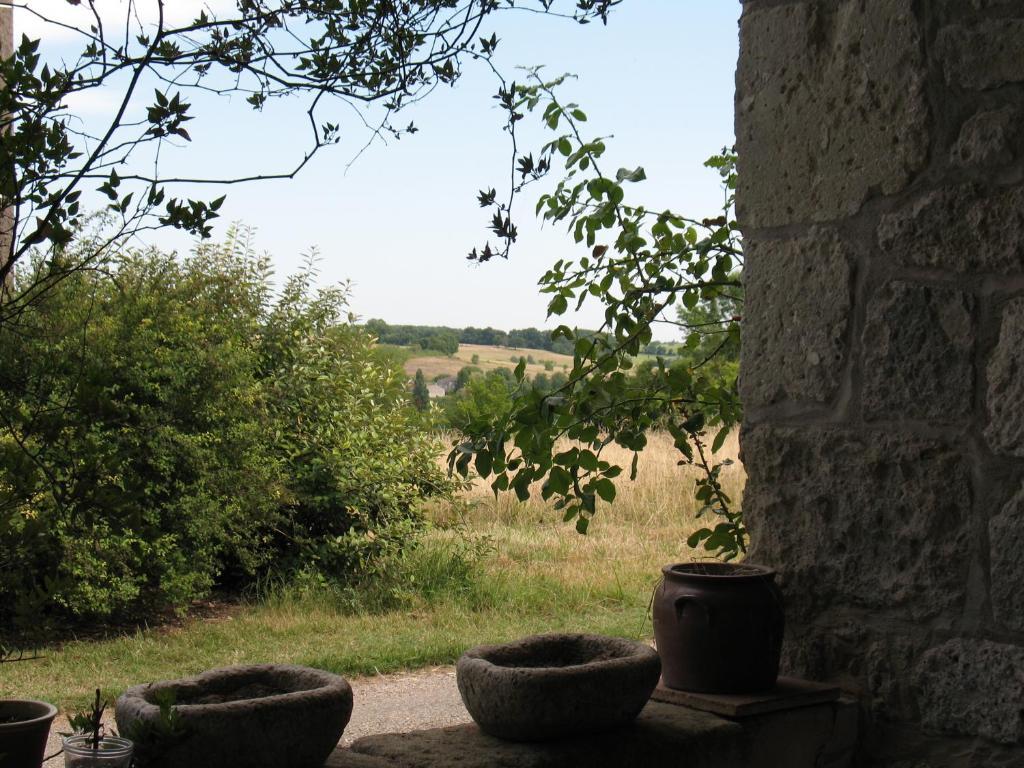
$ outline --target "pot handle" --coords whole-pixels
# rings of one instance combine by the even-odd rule
[[[677,622],[681,621],[683,612],[687,604],[692,604],[700,607],[705,613],[707,623],[710,625],[713,620],[713,608],[698,595],[685,594],[675,597],[674,604]]]

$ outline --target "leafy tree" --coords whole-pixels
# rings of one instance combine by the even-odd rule
[[[473,376],[457,394],[448,399],[445,410],[445,420],[451,426],[462,431],[471,432],[497,419],[506,419],[513,409],[513,393],[518,385],[514,378],[507,369],[495,369],[481,376]]]
[[[457,392],[466,386],[473,377],[482,373],[481,369],[475,366],[464,366],[457,373],[454,392]],[[478,359],[478,356],[474,355],[474,357]]]
[[[412,394],[412,401],[417,410],[422,411],[426,411],[429,407],[430,396],[427,383],[424,375],[421,369],[417,369],[414,379]]]
[[[444,331],[433,333],[419,340],[420,347],[425,350],[436,351],[448,356],[454,355],[458,352],[459,344],[458,337],[453,333]]]
[[[478,365],[480,361],[479,353],[478,355],[474,353],[471,358],[471,361],[473,365]]]
[[[626,188],[647,178],[643,168],[619,168],[612,176],[603,171],[605,140],[584,137],[586,114],[575,104],[560,102],[554,91],[564,78],[546,82],[533,70],[526,85],[503,86],[497,97],[508,113],[508,130],[514,133],[525,112],[537,110],[555,137],[535,153],[519,153],[514,160],[518,179],[511,196],[544,177],[557,162],[564,166],[564,177],[538,200],[537,212],[547,220],[566,224],[575,241],[589,249],[579,260],[559,259],[541,279],[541,290],[550,296],[548,314],[557,317],[594,299],[604,307],[605,324],[592,334],[561,324],[552,335],[572,343],[574,361],[566,383],[548,394],[522,387],[512,408],[493,414],[492,419],[470,422],[449,456],[449,467],[465,476],[473,465],[481,475],[491,475],[494,492],[511,490],[525,500],[534,481],[542,481],[542,497],[556,499],[555,506],[584,534],[598,509],[598,501],[612,502],[616,494],[615,480],[625,469],[602,458],[604,449],[614,442],[634,453],[629,476],[636,477],[638,453],[646,446],[648,428],[663,423],[671,433],[682,460],[701,469],[694,492],[710,522],[689,540],[730,559],[744,551],[746,538],[741,511],[735,509],[718,479],[723,463],[715,463],[712,455],[738,421],[741,413],[735,383],[704,374],[703,365],[666,367],[661,359],[644,379],[631,375],[636,356],[652,341],[652,326],[659,321],[687,327],[687,321],[672,319],[678,305],[691,312],[703,302],[723,306],[726,301],[739,302],[742,243],[732,214],[736,157],[728,150],[707,162],[723,179],[724,197],[721,215],[699,220],[626,202]],[[502,244],[496,249],[489,244],[470,253],[471,260],[484,261],[507,255],[516,238],[510,202],[500,202],[492,190],[480,192],[480,202],[494,209],[492,229]],[[739,315],[720,315],[721,339],[739,341]],[[521,383],[525,376],[522,361],[514,373]],[[561,438],[569,438],[572,447],[557,447]]]

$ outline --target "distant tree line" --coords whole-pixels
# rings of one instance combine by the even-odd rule
[[[400,346],[417,346],[423,349],[450,355],[457,353],[459,344],[468,344],[498,346],[517,348],[539,349],[559,354],[573,355],[573,344],[565,338],[552,339],[550,331],[531,327],[506,331],[490,327],[482,328],[471,327],[455,328],[440,326],[412,325],[392,325],[380,319],[371,319],[365,323],[365,329],[378,339],[379,343]],[[652,342],[642,351],[646,354],[669,356],[675,354],[675,345],[663,342]],[[593,334],[584,330],[583,334]]]

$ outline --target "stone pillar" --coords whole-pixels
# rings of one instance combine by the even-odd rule
[[[789,613],[784,665],[794,674],[837,681],[861,699],[865,739],[861,764],[951,766],[1024,765],[1024,0],[744,0],[736,101],[739,163],[738,215],[746,237],[746,297],[740,388],[746,414],[741,446],[749,480],[744,503],[752,538],[751,560],[779,568]]]

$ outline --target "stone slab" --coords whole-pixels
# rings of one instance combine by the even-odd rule
[[[709,712],[732,718],[741,718],[835,701],[839,699],[841,691],[835,686],[789,677],[780,677],[774,690],[749,694],[715,694],[684,691],[671,689],[660,683],[652,696],[654,700]]]
[[[857,213],[868,197],[899,193],[926,163],[929,137],[929,114],[925,94],[925,68],[921,29],[914,0],[840,0],[828,3],[745,4],[740,24],[740,53],[736,81],[736,137],[739,160],[738,219],[746,227],[769,227],[803,222],[836,220]]]
[[[506,741],[484,734],[475,724],[407,733],[372,736],[357,740],[350,748],[354,753],[375,758],[394,768],[558,768],[577,765],[628,766],[658,768],[686,764],[692,768],[741,766],[743,727],[714,715],[651,701],[632,726],[564,740],[530,743]],[[331,768],[362,768],[365,764],[341,762]]]
[[[822,613],[836,606],[885,610],[899,608],[906,620],[925,620],[962,611],[970,562],[970,517],[973,500],[970,463],[961,444],[902,433],[890,427],[882,429],[783,427],[747,424],[741,436],[742,458],[749,476],[744,494],[745,518],[753,544],[748,556],[751,561],[777,568],[786,601],[787,625],[815,625]],[[788,632],[787,646],[802,645],[805,638]],[[827,677],[799,670],[798,675],[820,679]]]
[[[944,28],[939,33],[937,43],[938,55],[944,69],[947,82],[970,90],[986,90],[1007,84],[1024,81],[1024,58],[1019,54],[1024,38],[1024,19],[990,19],[972,26],[956,25]]]
[[[1007,628],[1018,633],[1024,633],[1024,590],[1020,589],[1024,581],[1024,485],[1017,492],[989,521],[991,600],[994,619]]]
[[[847,324],[852,302],[851,295],[852,270],[859,254],[833,230],[815,226],[804,237],[781,240],[747,239],[744,281],[747,286],[739,387],[742,401],[748,408],[767,405],[786,400],[826,404],[836,395],[847,356]]]
[[[1024,695],[1024,647],[971,638],[955,638],[925,652],[917,666],[918,704],[921,711],[921,723],[933,732],[966,736],[979,736],[1000,744],[1018,746],[1024,744],[1024,718],[1021,713]]]
[[[1018,298],[1008,303],[1003,311],[998,342],[990,357],[987,368],[988,387],[987,394],[987,408],[989,420],[984,433],[990,447],[995,453],[1024,459],[1024,408],[1020,407],[1024,399],[1024,377],[1020,374],[1024,366],[1024,298]]]
[[[864,348],[862,403],[865,418],[871,420],[920,419],[943,423],[966,421],[972,414],[974,383],[974,332],[973,325],[974,299],[970,294],[951,288],[938,288],[895,280],[886,284],[869,300],[862,342]]]
[[[846,764],[835,752],[842,704],[835,702],[749,717],[741,721],[728,720],[714,714],[651,700],[632,726],[563,740],[529,743],[505,741],[487,735],[472,724],[406,733],[386,734],[358,739],[350,749],[338,749],[324,768],[565,768],[569,766],[599,766],[603,768],[731,768],[819,768],[822,755],[831,756],[829,765],[837,768]]]
[[[878,243],[883,254],[899,265],[948,270],[966,274],[990,273],[995,274],[1017,274],[1024,271],[1024,187],[987,187],[976,184],[961,184],[933,190],[881,218],[877,231]]]

